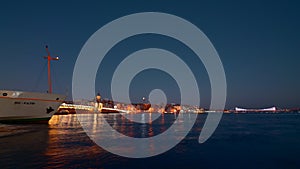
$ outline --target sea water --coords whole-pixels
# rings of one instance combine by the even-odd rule
[[[300,150],[300,113],[288,113],[271,114],[263,113],[261,114],[224,114],[218,127],[213,135],[203,144],[198,144],[198,138],[207,115],[205,114],[199,114],[195,124],[190,132],[180,143],[170,150],[162,154],[153,157],[137,159],[118,156],[106,151],[93,142],[88,136],[83,129],[75,114],[71,115],[54,115],[48,124],[28,124],[24,125],[18,124],[10,125],[4,124],[0,124],[0,168],[104,168],[108,169],[112,168],[116,169],[125,168],[186,168],[278,168],[300,168],[300,162],[299,158]],[[165,114],[154,121],[146,125],[125,121],[121,115],[117,114],[100,115],[105,116],[106,120],[118,131],[131,137],[150,137],[163,132],[174,123],[177,117],[173,114]]]

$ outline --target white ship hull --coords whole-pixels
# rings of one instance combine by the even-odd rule
[[[64,100],[66,96],[58,94],[40,93],[28,92],[20,91],[16,91],[0,90],[0,123],[15,122],[48,122],[52,116],[57,110]]]

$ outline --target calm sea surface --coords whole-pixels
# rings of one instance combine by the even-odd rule
[[[210,139],[203,144],[198,144],[198,138],[206,117],[205,113],[198,115],[197,121],[187,137],[176,146],[170,150],[160,155],[148,158],[140,159],[136,159],[121,157],[110,153],[95,144],[87,135],[82,128],[75,115],[56,115],[50,120],[49,125],[38,124],[20,125],[10,125],[0,124],[0,168],[103,168],[108,169],[112,168],[116,169],[125,168],[173,168],[273,168],[300,168],[300,114],[296,113],[290,114],[280,114],[224,114],[220,123],[216,131]],[[103,115],[111,125],[117,130],[127,135],[135,137],[147,137],[159,134],[167,129],[177,117],[171,114],[166,114],[150,124],[143,126],[136,123],[124,122],[123,116],[110,114],[111,115]]]

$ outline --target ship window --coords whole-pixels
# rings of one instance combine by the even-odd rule
[[[56,98],[56,100],[59,100],[59,98]]]
[[[6,93],[1,94],[4,96],[5,96],[9,95]]]

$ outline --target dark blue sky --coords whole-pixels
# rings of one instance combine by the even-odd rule
[[[300,93],[299,63],[300,59],[300,4],[295,2],[277,1],[226,1],[222,2],[214,1],[195,2],[175,1],[111,1],[107,2],[93,1],[70,2],[46,1],[2,2],[0,6],[0,28],[1,76],[0,89],[14,89],[36,91],[47,91],[45,61],[42,57],[46,55],[44,47],[47,43],[53,56],[60,55],[61,61],[52,64],[53,72],[53,88],[55,92],[63,93],[68,92],[71,99],[72,73],[76,59],[84,43],[93,33],[108,22],[128,14],[153,11],[174,14],[191,22],[200,28],[209,38],[217,50],[223,63],[227,80],[227,100],[226,107],[231,109],[235,106],[248,107],[266,107],[275,105],[282,108],[287,107],[299,107]],[[116,58],[112,59],[109,55],[117,55],[121,58],[134,51],[149,47],[160,47],[174,52],[179,55],[193,67],[200,68],[195,70],[201,94],[201,105],[208,107],[210,96],[210,89],[208,77],[201,63],[196,63],[192,60],[187,59],[187,55],[192,55],[188,48],[176,41],[162,36],[150,36],[145,35],[130,38],[117,45],[107,56],[105,62],[106,67],[101,67],[105,73],[97,75],[96,89],[102,93],[103,97],[109,97],[109,90],[110,74],[116,64]],[[165,89],[170,101],[177,101],[178,89],[173,80],[164,73],[151,70],[139,74],[132,83],[131,94],[133,100],[145,95],[155,86]],[[155,77],[166,82],[162,84],[156,83],[150,83]]]

